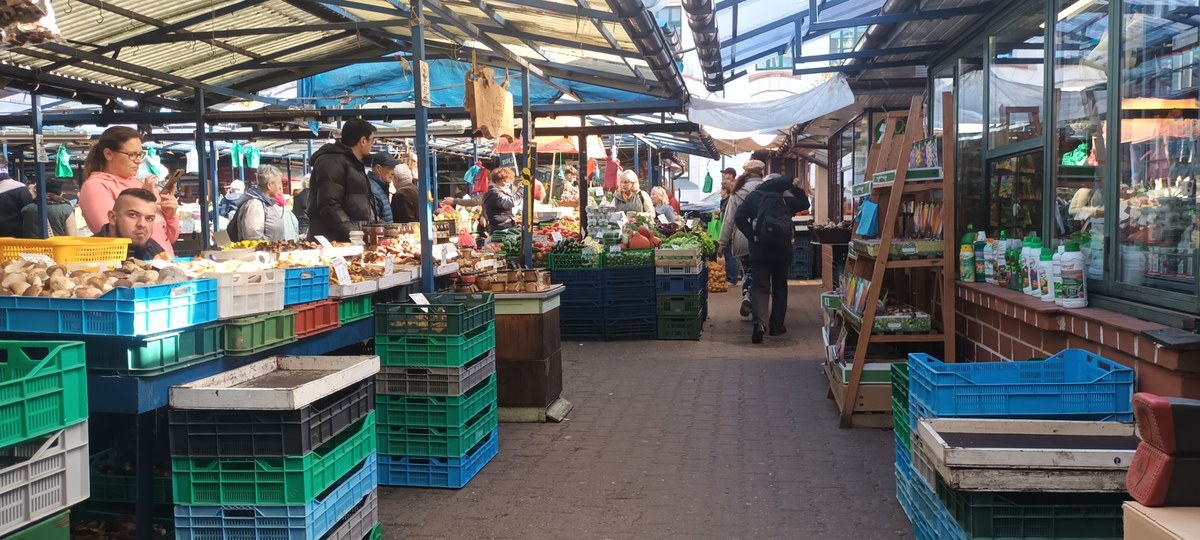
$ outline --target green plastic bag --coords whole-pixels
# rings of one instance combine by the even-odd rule
[[[718,219],[712,219],[708,224],[708,229],[707,231],[709,236],[714,242],[719,240],[720,235],[722,226],[722,220]]]
[[[243,168],[244,152],[243,148],[239,142],[233,141],[230,151],[232,163],[232,167],[239,168]]]
[[[703,193],[711,193],[713,189],[713,179],[711,173],[706,173],[705,179],[703,187]]]
[[[260,152],[255,146],[250,146],[245,149],[246,163],[247,168],[256,169],[261,165],[261,157]]]
[[[74,178],[74,171],[70,164],[70,155],[65,145],[60,145],[56,158],[56,177],[61,178]]]

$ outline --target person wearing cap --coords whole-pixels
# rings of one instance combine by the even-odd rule
[[[237,208],[244,194],[245,186],[244,182],[240,180],[233,180],[227,187],[225,193],[218,204],[218,214],[227,219],[232,219],[233,215]]]
[[[24,184],[12,178],[7,171],[0,171],[0,237],[20,237],[22,233],[22,209],[33,202],[33,197]]]
[[[394,180],[394,172],[401,162],[389,153],[383,152],[376,152],[371,159],[371,169],[367,173],[371,188],[373,199],[373,205],[377,222],[388,223],[393,223],[393,213],[391,209],[390,194],[391,184]]]
[[[737,178],[732,188],[732,193],[727,202],[718,243],[718,252],[722,252],[729,246],[731,255],[737,258],[743,271],[743,296],[739,311],[743,317],[749,317],[752,311],[751,296],[753,281],[749,259],[750,253],[748,240],[738,229],[734,222],[738,207],[747,197],[762,184],[766,166],[760,160],[749,160],[743,166],[743,175]]]
[[[374,208],[371,181],[366,177],[364,160],[370,156],[375,137],[376,127],[365,120],[354,118],[343,124],[339,141],[324,145],[312,155],[311,183],[313,192],[308,206],[309,224],[308,237],[314,239],[319,235],[330,241],[348,242],[352,231],[361,230],[362,224],[374,222],[376,218]]]
[[[627,169],[620,173],[618,189],[614,198],[614,204],[616,211],[631,213],[655,213],[655,207],[649,194],[645,191],[640,189],[640,184],[636,172]]]
[[[63,180],[47,180],[46,209],[47,230],[51,236],[75,236],[77,232],[77,226],[74,218],[74,205],[62,196]],[[41,238],[38,223],[38,206],[35,200],[24,207],[21,211],[23,226],[23,238]],[[36,187],[36,183],[30,185]]]
[[[391,213],[395,223],[413,223],[419,221],[418,210],[419,191],[413,180],[411,169],[407,164],[399,164],[395,169],[393,183],[395,190],[390,202]]]

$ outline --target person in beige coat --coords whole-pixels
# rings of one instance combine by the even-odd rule
[[[717,253],[722,253],[726,247],[730,247],[732,255],[738,259],[743,269],[744,276],[743,285],[743,296],[740,308],[740,314],[744,317],[750,316],[751,312],[750,292],[752,285],[752,276],[749,270],[749,243],[746,238],[737,228],[732,217],[736,215],[737,209],[750,193],[755,190],[762,184],[765,171],[765,165],[762,161],[750,160],[743,165],[743,175],[737,178],[723,214],[728,217],[723,220],[718,245]]]

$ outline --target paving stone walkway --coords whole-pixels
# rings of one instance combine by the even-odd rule
[[[749,344],[749,322],[738,316],[736,293],[714,294],[701,341],[564,342],[564,397],[575,405],[569,419],[559,424],[500,424],[500,454],[462,491],[381,487],[380,510],[386,539],[727,539],[760,538],[837,540],[911,539],[911,528],[894,497],[893,436],[889,430],[840,430],[820,364],[822,353],[818,312],[820,284],[793,281],[786,337],[770,338],[761,347]]]

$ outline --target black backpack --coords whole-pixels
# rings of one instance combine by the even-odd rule
[[[754,222],[755,242],[762,244],[780,245],[790,243],[794,234],[790,211],[782,194],[771,191],[758,190],[759,200],[758,211]]]

